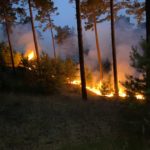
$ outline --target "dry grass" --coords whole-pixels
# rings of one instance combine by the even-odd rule
[[[84,103],[78,95],[73,93],[66,95],[67,94],[48,96],[50,97],[40,96],[33,96],[9,94],[0,94],[0,150],[70,150],[138,150],[150,150],[149,139],[149,135],[146,133],[149,133],[149,115],[146,110],[147,107],[144,105],[133,103],[114,101],[116,100],[107,100],[103,98],[96,97],[90,96],[89,101]]]

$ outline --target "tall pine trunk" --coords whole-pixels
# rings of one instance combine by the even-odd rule
[[[7,20],[6,15],[5,18],[5,23],[7,35],[8,42],[10,51],[11,61],[12,67],[14,74],[16,73],[15,68],[14,59],[13,54],[13,50],[10,38],[9,26]]]
[[[146,0],[146,8],[145,6],[146,10],[146,38],[148,43],[150,43],[150,0]]]
[[[99,40],[97,28],[96,16],[94,14],[94,26],[95,36],[96,42],[97,52],[99,65],[100,73],[100,82],[102,82],[103,76],[103,69],[102,64],[101,51],[99,44]]]
[[[111,16],[111,33],[112,45],[112,49],[113,63],[113,67],[114,81],[114,86],[115,94],[117,97],[119,93],[118,86],[118,78],[117,69],[117,65],[116,50],[116,46],[115,37],[115,33],[114,18],[114,0],[110,0],[110,4]]]
[[[52,44],[54,54],[54,58],[56,58],[56,54],[55,43],[53,31],[53,26],[51,20],[50,13],[49,16],[49,21],[51,34]]]
[[[80,69],[81,80],[82,92],[82,98],[83,100],[87,100],[87,96],[86,85],[85,73],[84,64],[84,60],[83,45],[82,30],[81,16],[80,13],[80,0],[76,0],[76,11],[77,23],[78,39],[79,53]]]
[[[146,0],[146,7],[145,5],[146,13],[146,40],[148,45],[150,45],[150,0]],[[150,71],[149,64],[146,66],[148,66],[146,72],[146,77],[147,75],[146,82],[146,87],[148,92],[150,88]],[[149,101],[150,97],[150,95],[149,91],[146,95],[146,96]],[[150,52],[146,52],[149,54],[150,54]]]
[[[29,8],[30,15],[31,19],[31,23],[33,36],[34,43],[36,52],[37,59],[38,63],[40,58],[39,56],[38,43],[37,42],[36,33],[34,25],[33,16],[31,2],[31,0],[28,0]]]

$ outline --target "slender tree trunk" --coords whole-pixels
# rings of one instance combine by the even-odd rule
[[[117,65],[116,50],[116,46],[115,37],[115,33],[114,18],[114,0],[110,0],[110,4],[111,16],[111,32],[112,46],[112,50],[113,62],[113,66],[114,80],[114,86],[115,94],[117,97],[119,93],[118,86],[118,78],[117,69]]]
[[[33,16],[32,11],[31,0],[28,0],[29,8],[30,15],[31,19],[31,23],[33,36],[34,43],[37,57],[38,64],[39,62],[39,58],[40,60],[39,54],[38,45],[37,41],[35,28],[34,25]]]
[[[9,26],[7,20],[5,16],[5,23],[7,35],[8,41],[10,52],[11,58],[11,62],[14,74],[16,73],[14,61],[13,52],[12,46],[10,38]]]
[[[100,70],[100,82],[102,82],[103,76],[103,69],[102,65],[101,52],[99,44],[99,40],[97,28],[96,16],[94,16],[94,27],[95,35],[96,43],[97,51],[98,59]]]
[[[87,96],[86,85],[85,73],[84,64],[84,60],[83,45],[82,30],[81,16],[80,13],[80,0],[76,0],[76,11],[77,23],[78,39],[79,53],[80,69],[81,80],[82,92],[82,96],[83,100],[87,100]]]
[[[53,30],[53,26],[51,20],[50,13],[49,15],[49,21],[51,34],[52,41],[52,45],[54,54],[54,58],[56,58],[56,53],[55,44]]]
[[[150,45],[150,0],[146,0],[146,4],[145,8],[146,10],[146,40],[148,45]],[[147,76],[146,85],[147,90],[149,90],[150,88],[150,71],[149,64],[147,65],[146,76]],[[148,93],[147,92],[146,96],[150,103],[150,94]]]
[[[150,0],[146,0],[146,8],[145,6],[146,10],[146,39],[149,44],[150,42]]]

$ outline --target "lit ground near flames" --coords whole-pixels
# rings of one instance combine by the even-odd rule
[[[87,86],[86,87],[87,91],[89,91],[98,96],[104,96],[109,98],[113,98],[114,96],[114,94],[112,90],[111,92],[104,95],[102,93],[100,90],[101,86],[101,84],[95,87]],[[122,90],[124,89],[119,87],[119,96],[120,98],[124,98],[128,97],[126,93],[125,94],[125,90]],[[144,100],[145,99],[143,95],[139,94],[135,94],[135,98],[139,100]],[[81,81],[79,80],[75,80],[70,83],[73,85],[81,86],[79,85],[81,85]]]
[[[133,102],[111,99],[104,97],[95,96],[90,92],[89,101],[84,103],[81,99],[79,89],[74,88],[59,95],[47,96],[33,96],[9,94],[0,94],[1,99],[0,102],[0,150],[8,150],[12,149],[17,150],[150,150],[150,120],[149,105],[142,104],[138,102]]]

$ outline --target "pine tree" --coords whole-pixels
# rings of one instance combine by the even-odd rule
[[[51,34],[52,44],[54,54],[54,58],[56,58],[56,54],[55,43],[54,35],[53,31],[54,27],[55,27],[51,16],[56,14],[57,15],[59,14],[55,11],[57,11],[57,7],[55,7],[54,2],[51,0],[46,0],[44,1],[40,0],[36,0],[35,2],[35,6],[38,11],[38,14],[36,16],[36,20],[40,22],[42,24],[40,25],[43,29],[43,31],[47,31],[45,30],[50,29]],[[44,26],[43,24],[44,22]]]
[[[149,0],[145,0],[145,2],[136,1],[136,0],[133,1],[129,0],[131,1],[126,0],[125,5],[128,9],[127,8],[127,13],[136,15],[137,20],[139,23],[142,19],[143,21],[145,17],[145,14],[144,14],[146,10],[146,41],[148,46],[150,42],[150,2]],[[145,76],[149,77],[150,75],[150,70],[147,66],[146,74],[148,74]],[[148,80],[147,79],[146,84],[147,88],[149,88],[150,86],[150,81]],[[147,53],[146,51],[145,53]],[[150,52],[150,49],[149,50]]]
[[[13,53],[12,45],[10,37],[10,22],[12,23],[15,19],[16,21],[15,13],[14,9],[12,7],[12,3],[9,1],[6,2],[2,1],[0,3],[0,22],[5,24],[7,36],[8,42],[9,47],[11,56],[11,61],[14,74],[15,72],[14,60]]]
[[[95,39],[97,51],[97,53],[99,66],[100,70],[99,68],[100,74],[100,81],[102,81],[103,77],[103,70],[102,63],[101,50],[99,40],[99,36],[97,28],[97,24],[105,20],[107,18],[103,19],[105,18],[99,18],[106,13],[107,7],[107,3],[105,1],[101,0],[88,0],[86,1],[82,1],[81,6],[82,19],[86,20],[85,21],[85,28],[86,30],[90,30],[90,29],[94,30],[95,34]]]
[[[74,35],[74,29],[69,27],[67,24],[66,26],[62,27],[61,26],[57,26],[55,27],[56,33],[55,37],[57,44],[63,44],[64,41],[68,38]]]
[[[149,44],[144,40],[142,40],[142,42],[140,44],[142,51],[137,48],[138,47],[133,47],[132,50],[130,57],[131,59],[131,66],[135,69],[138,74],[138,76],[130,75],[127,76],[127,80],[124,84],[125,88],[126,86],[127,93],[132,94],[130,95],[135,95],[137,93],[145,95],[147,98],[148,99],[150,95],[150,86],[146,83],[150,83],[150,76],[148,73],[147,75],[147,70],[150,70],[150,44]]]
[[[10,51],[11,62],[14,74],[15,72],[15,67],[14,60],[13,51],[11,39],[11,27],[13,23],[14,25],[14,23],[17,19],[19,19],[17,17],[18,13],[21,18],[19,18],[20,19],[19,21],[21,20],[25,13],[24,13],[23,9],[19,7],[19,6],[15,8],[14,6],[13,8],[13,4],[14,4],[18,5],[19,1],[13,0],[9,0],[5,1],[0,1],[0,23],[4,24],[5,26],[8,42],[9,47]]]
[[[114,80],[114,86],[115,94],[117,97],[119,93],[118,86],[118,80],[117,65],[116,50],[115,34],[114,17],[114,12],[115,14],[114,9],[114,0],[110,0],[110,4],[111,16],[111,32],[112,46],[112,50],[113,62],[113,66]]]
[[[135,15],[138,23],[140,23],[140,22],[145,20],[145,11],[146,13],[146,37],[147,43],[150,39],[150,2],[149,0],[145,0],[145,2],[141,1],[133,0],[135,1],[129,0],[125,0],[122,4],[127,10],[127,14],[134,15]]]
[[[80,68],[81,80],[82,92],[82,96],[83,100],[87,100],[87,96],[86,85],[85,75],[84,62],[83,46],[82,30],[81,16],[80,9],[80,0],[75,0],[76,4],[76,10],[77,24],[78,38],[79,54]]]
[[[32,29],[33,37],[35,47],[37,59],[38,64],[40,59],[39,53],[38,44],[37,40],[36,33],[34,25],[34,21],[33,17],[32,6],[33,5],[32,0],[28,0],[28,3],[30,16]]]

